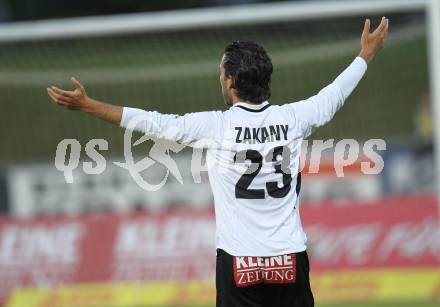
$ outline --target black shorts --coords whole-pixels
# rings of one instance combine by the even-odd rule
[[[217,291],[216,304],[217,307],[309,307],[314,306],[314,300],[310,285],[309,276],[309,263],[307,253],[305,252],[274,257],[235,257],[218,248],[217,252],[216,275],[216,287]]]

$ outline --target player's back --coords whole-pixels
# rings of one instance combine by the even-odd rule
[[[130,128],[145,133],[192,146],[208,147],[208,158],[209,176],[214,196],[217,226],[217,247],[234,256],[273,256],[304,251],[306,238],[300,223],[298,197],[300,184],[299,167],[300,148],[303,138],[309,136],[312,130],[327,123],[341,106],[360,80],[367,69],[367,65],[364,59],[357,57],[336,79],[317,94],[304,100],[279,106],[271,105],[267,102],[259,104],[236,103],[228,110],[224,112],[216,111],[189,113],[182,116],[152,112],[124,107],[120,125],[124,127],[130,127],[129,123],[140,115],[143,120]]]
[[[265,102],[258,105],[238,103],[222,114],[221,125],[218,139],[221,144],[220,149],[212,149],[208,151],[209,176],[215,200],[217,227],[217,247],[225,250],[232,255],[261,256],[270,256],[305,251],[305,238],[299,218],[298,197],[300,185],[299,160],[302,135],[299,125],[286,106],[276,106]]]

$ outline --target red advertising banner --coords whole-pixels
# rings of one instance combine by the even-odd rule
[[[163,213],[138,213],[127,215],[90,215],[73,218],[64,217],[26,220],[0,219],[0,301],[4,301],[12,289],[23,286],[49,286],[106,281],[128,282],[135,281],[165,281],[212,280],[215,273],[215,225],[213,210],[181,210]],[[440,230],[435,198],[430,196],[385,199],[366,203],[351,203],[343,205],[339,203],[302,204],[302,217],[309,239],[309,253],[312,269],[316,272],[339,269],[394,267],[440,267]]]
[[[363,268],[391,266],[440,266],[440,222],[438,218],[437,203],[434,197],[428,196],[419,196],[417,197],[404,197],[383,199],[372,202],[360,202],[344,204],[328,202],[320,204],[307,205],[303,207],[302,217],[309,240],[309,252],[314,270],[330,269]]]
[[[104,281],[141,281],[205,279],[214,276],[215,262],[215,249],[214,242],[215,228],[214,215],[211,210],[198,211],[186,210],[177,210],[172,212],[156,214],[111,215],[90,215],[74,218],[54,218],[26,220],[15,220],[4,218],[0,220],[0,302],[4,300],[12,288],[25,285],[56,286],[64,284]]]

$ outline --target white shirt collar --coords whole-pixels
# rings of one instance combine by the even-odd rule
[[[259,104],[253,104],[245,102],[238,102],[233,105],[234,107],[237,106],[241,106],[245,107],[249,109],[255,110],[259,110],[263,108],[264,107],[270,103],[267,101],[265,101]]]

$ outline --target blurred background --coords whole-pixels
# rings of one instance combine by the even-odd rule
[[[435,131],[435,113],[440,84],[438,40],[440,29],[436,1],[349,1],[161,0],[54,1],[0,0],[0,207],[0,306],[110,306],[215,306],[215,229],[212,196],[204,171],[198,183],[190,168],[192,151],[180,148],[169,153],[178,165],[183,178],[183,185],[170,173],[164,187],[155,192],[148,192],[139,187],[127,171],[112,162],[124,162],[123,130],[79,113],[54,107],[44,89],[51,84],[70,89],[69,78],[73,75],[84,84],[89,96],[115,104],[178,114],[209,110],[225,110],[218,78],[218,66],[226,44],[235,40],[253,40],[262,44],[270,54],[274,65],[271,103],[280,104],[301,100],[316,93],[340,73],[359,52],[359,39],[365,17],[372,18],[375,27],[384,14],[390,19],[390,35],[385,49],[377,56],[359,86],[332,122],[316,131],[303,146],[305,166],[301,191],[303,224],[308,235],[312,285],[318,306],[438,306],[440,297],[440,239]],[[359,159],[343,167],[345,177],[336,176],[333,149],[324,150],[318,174],[308,172],[312,144],[331,140],[354,139],[361,143]],[[57,145],[64,139],[77,139],[81,147],[81,161],[73,173],[73,183],[66,183],[63,174],[54,166]],[[84,162],[92,162],[86,152],[86,144],[93,139],[106,139],[109,148],[99,150],[107,162],[105,170],[96,176],[85,173]],[[384,170],[376,176],[361,173],[362,162],[369,161],[363,146],[370,139],[384,139],[387,147],[375,149],[384,161]],[[166,173],[165,165],[158,162],[140,174],[151,185],[160,182]],[[149,154],[151,142],[133,148],[137,161]]]

